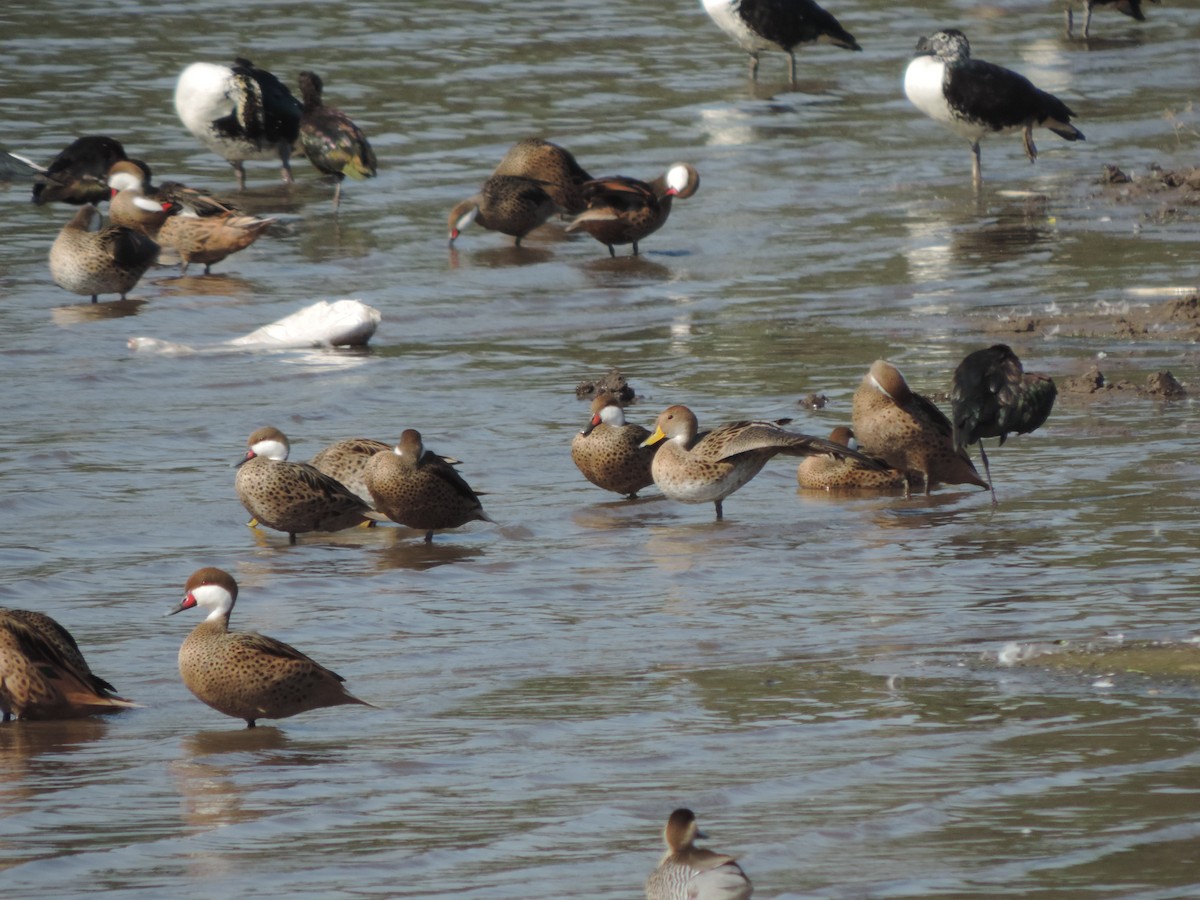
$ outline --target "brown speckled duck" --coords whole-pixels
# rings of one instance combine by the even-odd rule
[[[742,421],[721,425],[709,432],[699,433],[696,415],[685,406],[675,405],[659,414],[654,433],[642,443],[645,447],[666,440],[655,456],[651,468],[655,483],[670,498],[686,503],[714,502],[717,521],[723,517],[722,500],[749,482],[775,455],[807,456],[824,453],[840,459],[852,457],[871,468],[881,468],[882,464],[849,448],[820,438],[787,431],[780,426],[791,420],[765,421]]]
[[[117,696],[112,685],[92,672],[72,635],[54,619],[39,612],[0,608],[0,713],[4,722],[12,719],[62,719],[134,708],[136,704]]]
[[[323,105],[323,81],[315,72],[302,71],[298,77],[303,107],[300,125],[300,144],[307,158],[318,171],[333,178],[336,185],[332,204],[335,211],[339,208],[342,184],[346,176],[359,180],[376,177],[377,161],[374,151],[362,130],[341,110]]]
[[[373,508],[374,502],[366,486],[364,475],[367,466],[373,456],[380,452],[391,452],[392,446],[384,442],[367,438],[351,438],[337,441],[319,451],[312,459],[310,465],[339,482]]]
[[[506,154],[492,175],[519,176],[536,180],[555,202],[563,213],[575,216],[587,208],[581,189],[583,184],[591,180],[591,176],[580,166],[571,152],[558,145],[540,138],[529,138],[517,142]]]
[[[881,470],[868,468],[853,458],[839,460],[829,456],[811,456],[801,461],[797,473],[799,486],[808,489],[835,490],[883,490],[903,488],[905,481],[903,474],[891,468]],[[850,428],[839,425],[830,432],[829,441],[857,450],[857,443]]]
[[[664,829],[664,840],[668,850],[647,881],[644,895],[650,900],[749,900],[753,892],[752,884],[734,857],[695,847],[694,840],[706,838],[699,830],[695,815],[691,810],[682,807],[671,814]]]
[[[950,420],[928,399],[912,391],[898,369],[884,360],[876,360],[864,377],[853,398],[852,427],[863,451],[884,460],[889,466],[905,474],[905,496],[910,495],[912,478],[916,475],[923,476],[926,495],[934,483],[969,484],[984,487],[989,486],[980,478],[966,451],[955,451]]]
[[[100,294],[117,293],[123,299],[156,260],[159,250],[158,244],[137,230],[118,225],[108,225],[97,231],[90,230],[100,214],[94,205],[84,205],[62,229],[53,244],[49,256],[49,269],[56,284],[70,292],[91,297],[92,302],[96,302]]]
[[[343,678],[286,643],[254,632],[231,632],[227,626],[239,589],[232,575],[216,567],[197,569],[188,579],[183,600],[168,615],[196,607],[208,614],[181,644],[178,661],[183,683],[198,699],[224,715],[244,719],[252,729],[261,718],[280,719],[322,707],[353,704],[371,706],[345,690]]]
[[[483,510],[478,495],[454,468],[440,456],[425,450],[420,433],[413,429],[405,429],[392,453],[377,454],[372,457],[364,473],[364,480],[378,510],[399,524],[425,531],[425,542],[431,544],[434,531],[458,527],[472,521],[493,521]]]
[[[456,205],[448,217],[449,243],[453,244],[463,230],[473,223],[486,229],[503,233],[515,237],[515,246],[520,246],[522,240],[529,232],[543,224],[558,211],[558,207],[542,182],[527,177],[503,175],[493,175],[484,182],[480,192]]]
[[[597,486],[633,499],[640,490],[654,483],[651,467],[657,448],[641,446],[651,434],[646,428],[626,422],[623,408],[619,400],[610,393],[602,392],[592,401],[590,418],[585,428],[574,436],[571,447],[572,460],[587,480]]]
[[[243,505],[258,523],[288,534],[290,543],[295,543],[297,534],[315,531],[328,532],[350,528],[368,521],[369,506],[337,480],[307,464],[287,461],[290,445],[286,436],[279,430],[269,426],[258,429],[248,437],[246,455],[238,464],[235,489]]]
[[[567,228],[567,232],[584,231],[608,247],[611,256],[615,257],[615,245],[632,244],[633,255],[639,255],[639,242],[663,226],[671,211],[673,200],[690,198],[699,188],[699,174],[689,163],[675,163],[663,175],[649,183],[621,176],[615,176],[593,180],[583,185],[581,189],[588,208],[574,219]]]

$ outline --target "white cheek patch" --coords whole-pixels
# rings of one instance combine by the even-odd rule
[[[161,205],[143,196],[138,196],[133,198],[133,202],[138,208],[149,211],[161,213],[163,210]]]
[[[876,389],[881,393],[893,400],[895,399],[880,383],[873,375],[870,378],[871,382]]]
[[[109,186],[113,189],[119,191],[141,187],[141,181],[135,176],[130,173],[124,172],[119,172],[108,179]]]
[[[257,442],[251,448],[256,456],[261,456],[278,461],[283,461],[287,459],[288,453],[288,448],[280,442],[272,439],[268,439]]]
[[[689,179],[689,171],[683,166],[675,166],[668,172],[666,181],[669,188],[673,189],[678,192],[682,192],[687,187]]]
[[[206,619],[214,619],[222,616],[232,608],[232,597],[225,588],[214,584],[205,584],[191,591],[198,607],[211,611]]]
[[[478,216],[479,210],[479,206],[474,206],[471,210],[459,218],[456,223],[455,228],[460,231],[466,228],[472,224]]]
[[[625,417],[622,408],[616,405],[608,405],[601,409],[599,415],[602,422],[612,427],[620,427],[626,424]]]

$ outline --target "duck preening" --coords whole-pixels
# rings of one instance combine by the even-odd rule
[[[49,267],[54,283],[71,292],[89,297],[96,303],[100,294],[117,293],[123,300],[159,256],[159,244],[134,228],[111,224],[92,232],[91,227],[101,216],[94,205],[83,205],[76,214],[62,229],[52,245],[49,256]]]
[[[1065,17],[1066,31],[1068,38],[1072,37],[1073,25],[1073,6],[1078,5],[1083,6],[1085,10],[1083,36],[1086,40],[1090,35],[1090,27],[1093,7],[1112,6],[1119,12],[1139,22],[1145,21],[1145,16],[1141,7],[1141,0],[1066,0],[1065,7]],[[1157,4],[1160,0],[1151,0]]]
[[[290,166],[291,151],[299,136],[302,112],[302,105],[275,76],[244,58],[237,58],[232,67],[203,62],[194,63],[185,68],[178,78],[175,94],[176,111],[186,128],[212,150],[227,160],[235,170],[239,190],[245,187],[244,161],[279,157],[283,182],[293,182]]]
[[[376,177],[377,161],[374,151],[362,130],[341,110],[323,105],[323,81],[315,72],[301,71],[299,78],[302,101],[302,110],[299,133],[301,146],[305,155],[317,170],[335,181],[333,204],[335,211],[339,208],[342,184],[346,176],[359,180]]]
[[[584,184],[580,190],[588,207],[568,225],[567,232],[583,231],[608,247],[611,257],[616,257],[615,246],[631,244],[634,257],[639,254],[639,242],[658,230],[665,224],[671,212],[674,199],[685,199],[694,195],[699,188],[700,178],[695,168],[687,163],[675,163],[662,175],[650,182],[622,176],[613,176],[595,179]]]

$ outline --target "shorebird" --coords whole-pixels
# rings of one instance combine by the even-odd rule
[[[913,480],[918,474],[923,479],[925,494],[930,494],[933,483],[988,485],[979,476],[967,453],[954,448],[952,424],[931,400],[911,390],[899,369],[884,360],[877,360],[870,368],[853,397],[852,410],[852,426],[863,452],[882,460],[905,476],[905,497],[910,496]]]
[[[1146,20],[1141,8],[1141,0],[1066,0],[1065,7],[1065,14],[1066,30],[1068,38],[1072,37],[1073,23],[1073,5],[1080,5],[1085,7],[1085,17],[1083,35],[1086,40],[1089,36],[1090,26],[1093,8],[1100,6],[1113,6],[1119,12],[1140,22]],[[1160,0],[1151,0],[1157,4]]]
[[[689,163],[675,163],[661,176],[649,183],[622,176],[612,176],[593,180],[584,184],[581,190],[588,207],[567,226],[567,232],[584,231],[609,248],[610,257],[615,257],[615,245],[631,244],[634,257],[639,253],[638,243],[663,226],[671,212],[673,200],[690,198],[698,189],[700,181],[698,173]]]
[[[559,208],[542,182],[522,176],[494,175],[486,180],[478,193],[456,205],[448,215],[449,242],[452,246],[463,230],[473,223],[490,230],[513,236],[517,247],[529,232],[546,222]]]
[[[610,393],[600,392],[592,402],[590,418],[584,428],[574,436],[571,446],[572,460],[587,480],[597,486],[633,499],[640,490],[654,483],[651,467],[656,452],[655,448],[641,446],[652,432],[641,426],[627,423],[621,403]]]
[[[0,718],[6,722],[12,719],[63,719],[139,706],[116,695],[112,685],[92,672],[72,635],[54,619],[40,612],[0,608]]]
[[[847,489],[854,490],[884,490],[904,487],[904,474],[888,467],[883,470],[868,468],[852,457],[842,460],[822,455],[806,457],[797,468],[797,481],[802,488],[829,490]],[[831,442],[855,449],[859,448],[850,427],[838,426],[831,431],[829,438]]]
[[[53,280],[61,287],[73,293],[91,297],[92,303],[97,302],[99,294],[118,293],[123,300],[157,258],[160,245],[137,230],[119,225],[107,225],[94,232],[90,228],[100,215],[95,205],[83,205],[72,219],[62,229],[52,245],[49,256],[49,267]]]
[[[648,447],[666,440],[655,456],[651,468],[654,481],[666,496],[684,503],[714,502],[717,521],[723,518],[722,500],[749,482],[775,455],[805,456],[824,453],[840,459],[853,456],[869,467],[882,468],[882,464],[844,446],[817,437],[786,431],[782,426],[791,420],[765,421],[740,421],[721,425],[709,432],[699,433],[696,415],[685,406],[675,405],[658,415],[654,432],[641,444]]]
[[[333,178],[336,185],[333,200],[334,211],[338,210],[343,181],[346,176],[359,180],[376,177],[377,161],[374,151],[362,130],[341,110],[323,105],[323,81],[315,72],[302,71],[298,77],[303,106],[299,132],[301,147],[306,157],[319,172]]]
[[[735,857],[696,847],[694,843],[697,839],[705,839],[706,835],[699,831],[695,815],[690,809],[680,808],[672,812],[664,829],[664,841],[668,849],[658,866],[646,882],[645,893],[647,900],[700,900],[705,897],[714,900],[750,900],[753,891],[752,883],[737,862]]]
[[[988,133],[1021,130],[1024,150],[1032,163],[1038,155],[1031,131],[1035,125],[1047,128],[1067,141],[1084,141],[1084,136],[1070,121],[1075,114],[1058,98],[1037,88],[1024,76],[995,64],[971,58],[969,41],[960,30],[947,29],[919,39],[916,48],[917,55],[907,67],[904,85],[905,95],[920,111],[969,141],[971,146],[973,182],[977,189],[982,183],[979,140]]]
[[[235,171],[239,190],[245,187],[244,160],[279,157],[283,182],[291,184],[293,180],[290,168],[291,151],[298,138],[302,111],[301,104],[273,74],[257,67],[247,59],[237,58],[232,67],[202,62],[193,63],[184,69],[178,80],[174,97],[176,110],[186,128],[212,150],[230,162]]]
[[[483,510],[478,495],[447,460],[424,448],[420,432],[406,428],[392,452],[373,455],[362,476],[377,509],[389,518],[402,525],[425,531],[425,543],[432,543],[434,531],[458,527],[472,521],[493,521]]]
[[[235,489],[241,502],[256,522],[288,534],[290,543],[295,544],[297,534],[314,531],[330,532],[350,528],[368,521],[369,506],[341,483],[308,464],[287,461],[290,445],[286,436],[279,430],[269,426],[258,429],[248,437],[246,455],[238,464]]]
[[[996,496],[983,441],[986,437],[998,437],[1001,447],[1010,433],[1026,434],[1040,427],[1050,415],[1056,396],[1056,386],[1052,379],[1042,374],[1025,372],[1019,358],[1007,345],[999,344],[970,353],[955,370],[951,394],[954,448],[964,453],[970,445],[978,442],[994,504]]]
[[[804,44],[827,43],[843,49],[862,51],[854,36],[844,29],[835,17],[812,0],[702,0],[703,7],[716,24],[750,54],[750,78],[756,82],[760,51],[782,51],[788,55],[788,81],[795,86],[795,48]]]
[[[184,599],[166,614],[171,615],[196,607],[208,615],[195,627],[180,647],[178,662],[183,684],[200,700],[220,713],[245,720],[251,729],[260,718],[280,719],[318,708],[352,704],[371,706],[345,690],[343,678],[288,644],[255,632],[232,632],[227,625],[238,594],[238,586],[230,574],[216,567],[205,567],[194,572],[186,582]]]
[[[565,214],[575,215],[587,208],[581,192],[582,185],[592,177],[580,166],[571,152],[560,146],[540,138],[531,138],[519,141],[511,147],[493,173],[494,176],[519,176],[535,180]]]

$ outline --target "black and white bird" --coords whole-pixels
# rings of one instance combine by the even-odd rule
[[[979,141],[987,133],[1021,130],[1025,152],[1031,162],[1036,160],[1037,150],[1033,142],[1032,129],[1035,125],[1047,128],[1068,141],[1084,140],[1084,135],[1070,121],[1075,114],[1059,98],[1039,89],[1023,76],[1006,68],[970,57],[970,45],[962,31],[947,29],[919,39],[916,48],[917,55],[907,67],[904,86],[906,96],[923,113],[970,141],[973,158],[973,180],[977,189],[982,183]]]
[[[232,67],[201,62],[191,64],[180,74],[175,93],[176,111],[186,128],[212,150],[228,160],[235,170],[239,189],[245,186],[244,161],[250,159],[269,159],[277,155],[281,162],[283,182],[291,184],[293,180],[290,168],[290,155],[299,135],[302,108],[300,103],[274,75],[253,65],[248,59],[238,58]]]
[[[750,54],[750,78],[756,81],[760,51],[782,51],[788,55],[788,76],[791,84],[796,84],[794,48],[806,43],[828,43],[841,48],[856,51],[862,50],[854,37],[842,27],[835,17],[812,0],[701,0],[706,11],[718,26]]]
[[[1065,15],[1067,36],[1071,38],[1073,27],[1073,5],[1079,5],[1085,7],[1085,15],[1083,31],[1084,38],[1088,39],[1093,8],[1101,6],[1113,6],[1119,12],[1140,22],[1146,20],[1141,8],[1141,0],[1066,0],[1065,9]],[[1151,0],[1157,4],[1160,0]]]
[[[1044,374],[1025,372],[1019,358],[1007,345],[999,344],[967,354],[954,373],[951,392],[954,451],[962,452],[977,441],[994,504],[996,496],[983,443],[985,437],[998,437],[1001,447],[1010,433],[1027,434],[1044,424],[1053,407],[1057,393],[1054,381]]]

